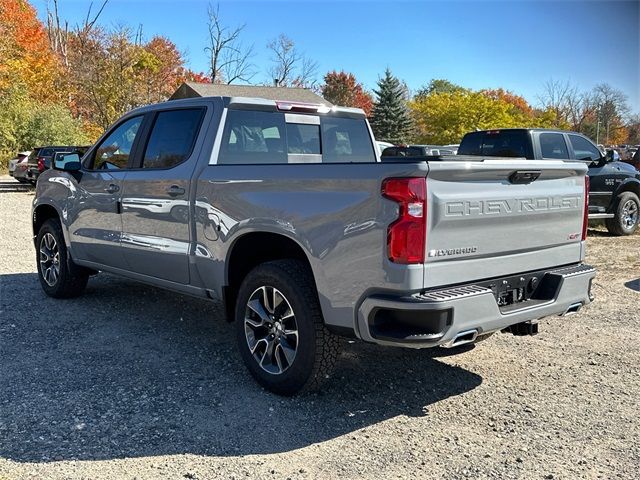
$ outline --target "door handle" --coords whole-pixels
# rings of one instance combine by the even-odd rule
[[[103,190],[106,192],[112,194],[118,192],[120,189],[121,188],[117,185],[115,184],[111,184]]]
[[[184,188],[177,185],[173,185],[169,187],[168,187],[166,191],[169,195],[173,197],[186,194],[185,193],[185,189]]]

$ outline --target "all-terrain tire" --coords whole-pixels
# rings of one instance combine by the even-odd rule
[[[68,252],[59,220],[55,219],[48,219],[43,223],[38,232],[36,240],[36,257],[39,280],[44,291],[47,295],[56,298],[72,298],[81,295],[84,291],[91,271],[74,263]],[[57,275],[46,271],[51,266],[57,267]]]
[[[324,323],[312,274],[302,261],[287,259],[264,263],[256,267],[246,276],[239,290],[235,312],[235,328],[238,345],[243,361],[257,382],[266,389],[277,394],[289,396],[318,389],[333,371],[339,352],[339,339],[327,329]],[[265,326],[255,327],[251,325],[261,323],[262,316],[256,317],[255,311],[248,307],[250,299],[254,299],[252,305],[262,295],[267,296],[276,290],[280,300],[276,309],[275,292],[273,303],[273,316],[265,310],[262,315],[268,317],[265,324],[270,326],[276,337],[276,341],[282,341],[275,326],[283,324],[281,332],[297,328],[295,355],[291,363],[287,363],[282,347],[277,365],[270,365],[271,372],[263,368],[265,357],[260,362],[261,349],[267,350],[268,339],[262,339],[262,344],[256,347],[252,353],[250,343],[271,330]],[[278,316],[285,318],[284,311],[291,312],[294,323],[284,319],[279,324]],[[253,316],[252,324],[247,323],[246,319]],[[279,361],[287,365],[283,371]],[[284,341],[291,341],[291,337],[287,337]],[[278,356],[278,348],[276,344],[275,351]]]
[[[605,220],[606,227],[611,234],[620,236],[633,234],[637,228],[640,221],[640,200],[635,193],[627,191],[619,194],[615,200],[613,211],[614,217]]]

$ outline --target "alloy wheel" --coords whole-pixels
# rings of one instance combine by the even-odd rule
[[[638,219],[638,206],[635,201],[631,200],[627,200],[623,206],[622,213],[622,221],[625,228],[631,228],[637,223]]]
[[[298,330],[294,312],[287,298],[277,289],[271,286],[262,286],[255,290],[250,297],[245,308],[244,328],[246,339],[251,355],[264,371],[276,375],[282,374],[293,364],[298,346]]]
[[[39,257],[41,274],[46,283],[51,287],[55,286],[60,274],[60,254],[56,239],[51,233],[45,233],[40,242]]]

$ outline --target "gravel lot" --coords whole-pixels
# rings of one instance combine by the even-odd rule
[[[0,178],[0,479],[263,478],[267,479],[352,478],[637,478],[640,465],[640,374],[640,346],[640,235],[626,238],[609,237],[602,228],[590,229],[588,261],[600,269],[595,284],[596,302],[575,316],[542,320],[539,336],[528,338],[499,334],[457,356],[448,351],[387,349],[358,343],[346,343],[338,372],[320,394],[286,400],[262,391],[245,371],[219,305],[149,287],[103,273],[91,279],[84,297],[67,301],[50,300],[41,291],[35,272],[35,252],[30,240],[31,191],[15,192],[10,177]]]

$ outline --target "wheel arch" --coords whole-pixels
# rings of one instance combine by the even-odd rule
[[[61,214],[56,207],[48,203],[42,203],[35,206],[33,210],[32,219],[33,239],[34,243],[41,227],[48,219],[54,218],[59,220],[61,224],[63,223]],[[65,242],[69,247],[69,244],[66,232],[63,227],[63,233],[65,238]]]
[[[621,183],[612,197],[612,201],[614,201],[616,197],[622,193],[627,192],[631,192],[635,194],[640,198],[640,181],[636,179],[628,179]]]
[[[250,271],[259,264],[270,261],[282,259],[297,259],[304,263],[312,277],[313,284],[317,287],[310,261],[304,249],[297,241],[286,235],[280,233],[266,232],[248,232],[238,237],[229,248],[225,264],[225,282],[222,290],[227,320],[233,322],[235,305],[239,288],[243,280]]]

